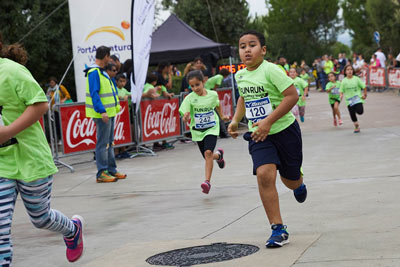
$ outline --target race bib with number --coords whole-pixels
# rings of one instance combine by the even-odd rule
[[[205,129],[213,127],[216,125],[215,117],[214,112],[212,109],[211,111],[204,113],[196,113],[194,114],[195,126],[196,129]]]
[[[347,102],[348,100],[350,106],[352,106],[361,102],[361,100],[359,96],[357,95],[356,95],[352,97],[347,99]]]
[[[331,91],[331,94],[335,95],[339,95],[340,93],[339,92],[339,88],[338,87],[334,87]]]
[[[265,96],[265,98],[255,100],[247,101],[245,103],[246,114],[246,118],[254,123],[259,121],[267,117],[272,111],[272,106],[269,98]]]

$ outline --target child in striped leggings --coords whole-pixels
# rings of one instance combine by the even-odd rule
[[[68,261],[72,262],[79,259],[83,251],[83,220],[77,214],[70,219],[60,212],[50,208],[50,196],[52,185],[52,175],[57,172],[43,129],[38,121],[48,109],[47,99],[43,91],[27,69],[21,65],[5,58],[0,58],[0,186],[0,266],[10,266],[12,261],[11,225],[16,199],[19,192],[32,223],[35,227],[57,232],[62,234],[67,247],[66,254]],[[0,50],[1,48],[1,35],[0,37]]]

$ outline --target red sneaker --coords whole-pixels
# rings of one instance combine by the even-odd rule
[[[64,241],[67,247],[66,252],[66,256],[68,261],[70,262],[74,262],[76,261],[82,256],[84,248],[83,241],[83,219],[82,217],[78,215],[73,215],[72,220],[75,225],[77,229],[77,230],[74,237],[70,239],[64,237]]]
[[[211,186],[210,182],[206,180],[207,181],[204,181],[201,185],[202,190],[203,190],[202,192],[206,194],[208,194],[211,188]]]

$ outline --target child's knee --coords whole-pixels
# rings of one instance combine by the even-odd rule
[[[257,168],[257,178],[260,186],[264,188],[267,188],[272,186],[274,187],[275,186],[276,178],[276,167],[270,164],[266,165],[264,165]]]
[[[213,156],[213,152],[210,150],[206,150],[204,153],[205,158],[212,158]]]

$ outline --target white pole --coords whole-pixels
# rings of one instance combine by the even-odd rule
[[[234,79],[232,71],[232,58],[230,55],[229,59],[231,74],[231,82],[232,88],[233,104],[234,108],[236,108],[236,96],[235,92]]]

